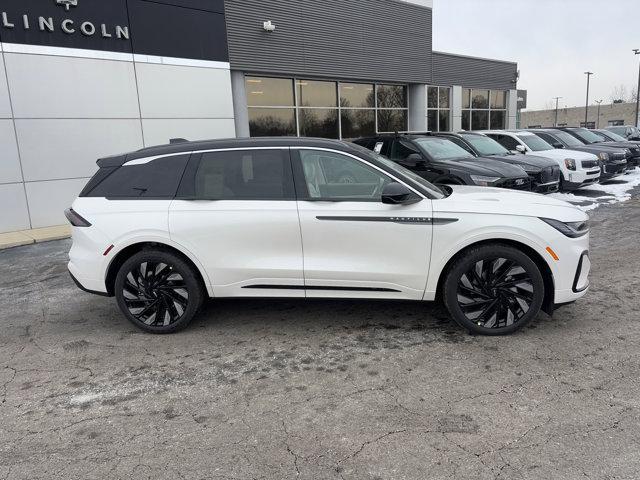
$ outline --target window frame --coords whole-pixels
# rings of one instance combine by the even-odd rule
[[[427,85],[425,94],[426,96],[426,120],[427,124],[426,127],[427,131],[442,132],[452,132],[452,86]],[[429,88],[437,88],[437,103],[436,107],[429,107]],[[448,112],[448,116],[449,130],[441,130],[440,125],[440,112]],[[448,107],[440,107],[440,94],[441,90],[448,90]],[[435,120],[436,122],[436,129],[431,128],[428,118],[429,118],[429,112],[435,112],[436,116]]]
[[[468,112],[469,120],[469,128],[465,131],[490,130],[500,130],[505,129],[509,118],[507,113],[509,108],[508,90],[484,88],[462,87],[462,97],[463,99],[461,113],[461,119],[465,112]],[[475,91],[488,92],[487,103],[487,108],[473,108],[473,96]],[[487,112],[487,129],[479,129],[474,127],[473,116],[473,112]],[[504,108],[493,108],[491,105],[494,92],[499,92],[503,94],[505,99],[505,104]],[[503,125],[498,127],[491,124],[491,112],[503,112]],[[469,94],[469,106],[465,108],[465,93],[467,90]]]

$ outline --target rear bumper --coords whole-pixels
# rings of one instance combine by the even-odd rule
[[[71,278],[76,285],[79,289],[85,291],[85,292],[98,295],[108,297],[113,296],[109,294],[110,293],[94,290],[92,290],[84,286],[74,275],[71,271],[69,268],[69,273]]]

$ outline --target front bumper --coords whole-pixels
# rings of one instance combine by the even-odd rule
[[[611,162],[601,163],[601,169],[600,182],[606,181],[622,175],[626,172],[627,168],[627,160],[617,160]]]
[[[552,182],[542,183],[532,183],[532,191],[536,193],[544,193],[542,194],[557,192],[559,189],[560,182],[557,180]]]
[[[597,183],[601,176],[600,170],[599,166],[591,169],[585,170],[569,171],[569,178],[564,178],[562,184],[562,190],[574,190],[586,186]]]

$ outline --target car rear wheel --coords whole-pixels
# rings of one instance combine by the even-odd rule
[[[511,246],[502,244],[492,244],[470,249],[454,262],[448,271],[443,287],[444,302],[454,321],[471,332],[488,335],[499,335],[511,333],[526,325],[539,313],[544,297],[544,283],[541,272],[535,262],[523,252]]]
[[[150,333],[172,333],[185,328],[193,319],[203,303],[203,289],[198,275],[191,266],[175,254],[163,251],[146,250],[137,253],[124,262],[117,274],[115,282],[115,294],[119,308],[130,321],[139,328]]]

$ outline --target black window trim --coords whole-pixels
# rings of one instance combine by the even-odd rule
[[[305,178],[300,155],[298,150],[313,150],[330,152],[352,158],[376,170],[385,176],[407,187],[422,200],[430,198],[420,192],[401,178],[399,178],[386,170],[352,153],[348,152],[324,147],[302,146],[290,146],[292,163],[293,165],[294,181],[297,197],[299,201],[322,202],[330,202],[334,203],[345,202],[380,203],[378,199],[348,198],[350,197],[332,199],[326,198],[313,198],[309,196],[307,183]]]

